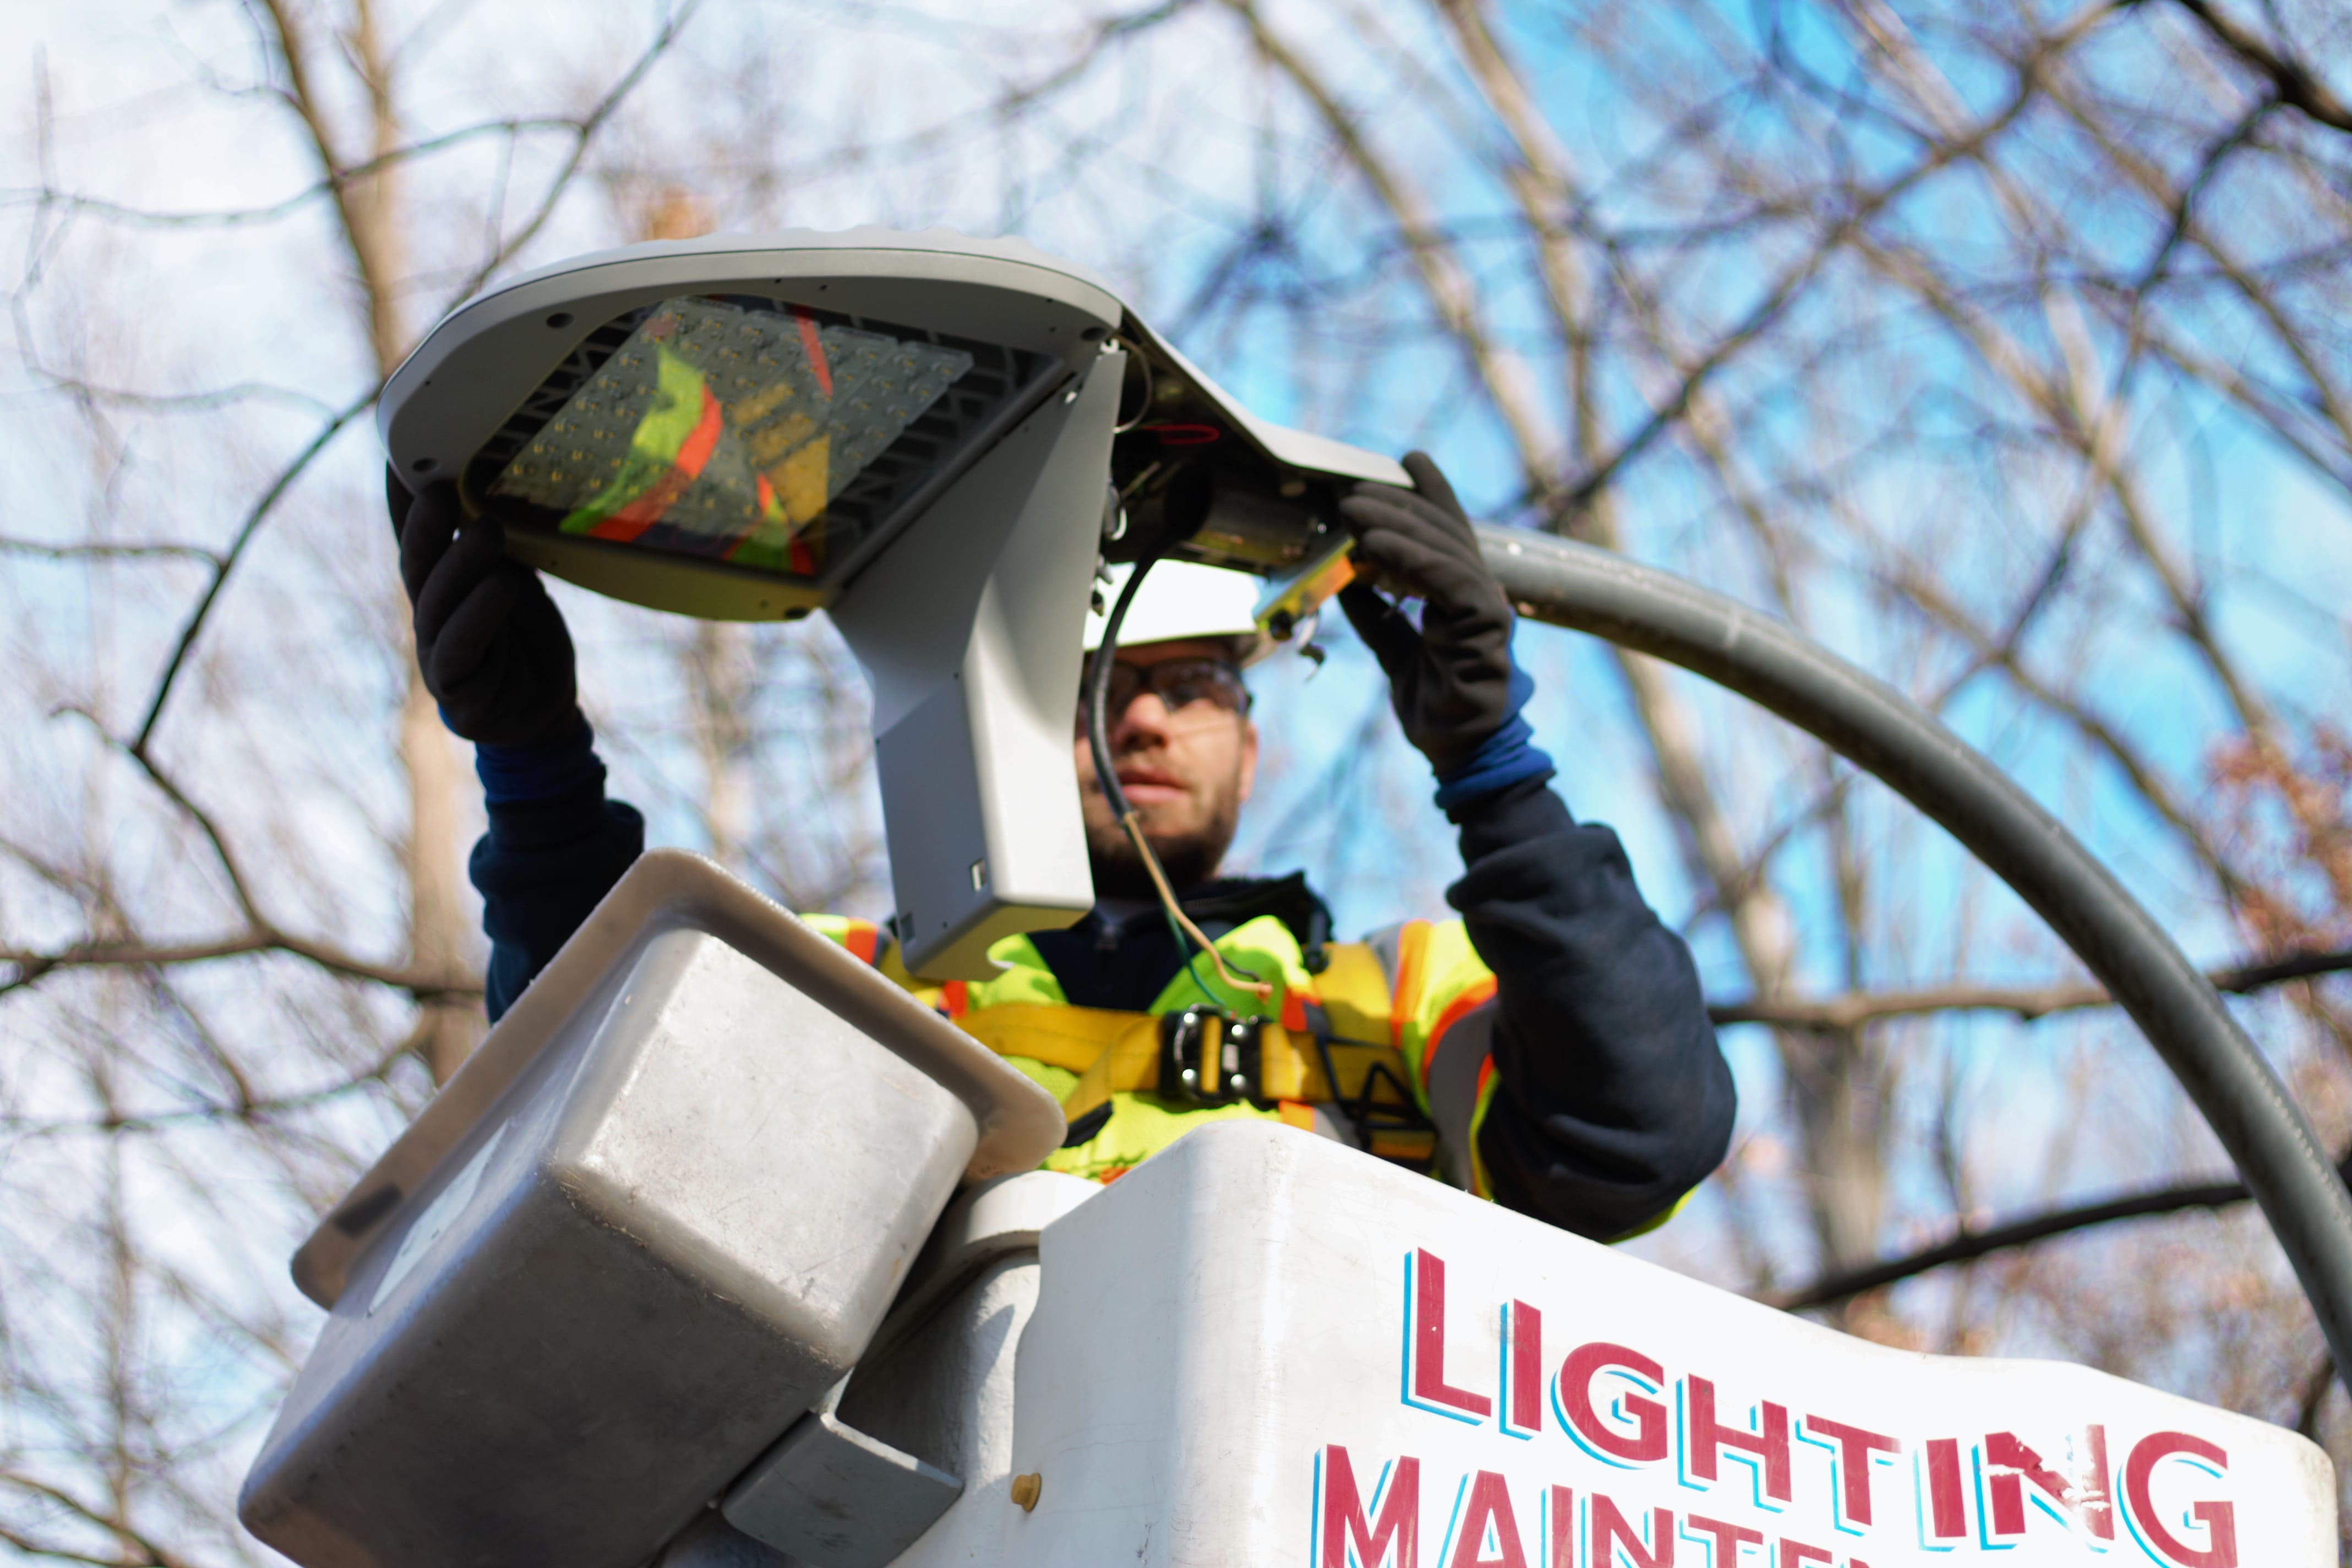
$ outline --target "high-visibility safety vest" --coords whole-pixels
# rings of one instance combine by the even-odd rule
[[[906,972],[894,943],[873,922],[821,914],[806,921],[988,1046],[1061,1100],[1073,1137],[1045,1166],[1108,1184],[1206,1121],[1266,1118],[1343,1138],[1384,1158],[1428,1170],[1483,1196],[1492,1196],[1476,1152],[1477,1132],[1496,1089],[1489,1051],[1496,979],[1477,955],[1461,921],[1407,921],[1358,943],[1328,943],[1314,971],[1292,930],[1270,914],[1247,920],[1215,942],[1231,965],[1274,984],[1268,1002],[1223,986],[1210,963],[1197,961],[1178,973],[1143,1014],[1071,1006],[1045,961],[1026,935],[1002,939],[990,951],[1004,971],[988,982],[924,982]],[[1237,1094],[1170,1092],[1171,1069],[1181,1061],[1223,1077],[1216,1046],[1236,1035],[1246,1059]],[[1221,1035],[1218,1015],[1246,1026]]]

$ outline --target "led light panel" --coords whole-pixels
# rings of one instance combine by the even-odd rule
[[[811,581],[878,531],[1030,382],[1051,367],[1045,357],[844,318],[764,300],[678,297],[629,312],[591,337],[546,379],[468,468],[468,481],[493,509],[527,525],[672,555],[704,558]]]

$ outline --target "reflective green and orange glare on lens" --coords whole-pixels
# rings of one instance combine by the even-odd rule
[[[488,487],[490,498],[529,503],[565,533],[805,577],[823,572],[829,551],[852,548],[856,538],[827,538],[834,504],[974,366],[965,349],[831,322],[793,307],[678,297],[652,307],[513,457]]]

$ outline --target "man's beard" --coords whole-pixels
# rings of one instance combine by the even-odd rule
[[[1173,889],[1181,893],[1205,882],[1216,872],[1236,833],[1239,805],[1234,792],[1227,791],[1217,803],[1209,821],[1196,831],[1174,836],[1151,832],[1148,815],[1142,819],[1146,837]],[[1157,899],[1157,890],[1130,837],[1117,823],[1101,826],[1087,823],[1088,847],[1097,897],[1147,901]]]

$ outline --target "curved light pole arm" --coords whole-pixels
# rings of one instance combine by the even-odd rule
[[[1954,837],[2021,897],[2071,948],[2138,1025],[2210,1125],[2259,1203],[2306,1292],[2339,1369],[2352,1367],[2352,1198],[2305,1118],[2219,995],[2153,918],[2085,847],[2017,783],[1909,699],[1781,623],[1689,581],[1593,547],[1527,531],[1480,525],[1484,555],[1524,616],[1602,637],[1698,673],[1798,726],[1895,791]]]

